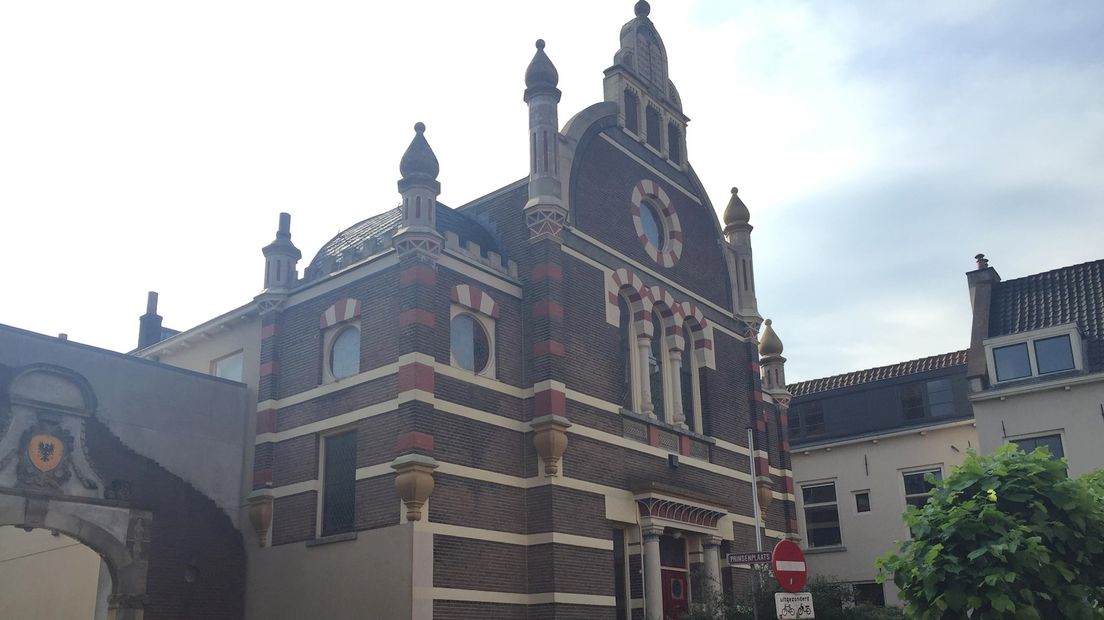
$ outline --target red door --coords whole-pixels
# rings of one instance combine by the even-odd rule
[[[685,614],[689,613],[688,592],[688,584],[687,573],[683,571],[663,569],[661,573],[663,586],[663,600],[664,620],[678,620]]]

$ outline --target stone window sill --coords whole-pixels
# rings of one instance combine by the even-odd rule
[[[716,439],[681,427],[669,424],[661,420],[651,418],[646,415],[622,408],[620,411],[621,414],[646,424],[660,428],[680,435],[684,435],[710,444],[716,444]]]
[[[812,547],[804,549],[804,554],[809,555],[833,553],[846,552],[847,548],[842,545],[837,545],[833,546],[817,547]]]
[[[313,547],[336,543],[348,541],[352,541],[357,539],[357,532],[354,531],[320,537],[306,542],[306,547]]]

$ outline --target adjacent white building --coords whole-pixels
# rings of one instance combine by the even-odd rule
[[[1016,443],[1028,449],[1046,445],[1056,457],[1066,457],[1071,476],[1104,468],[1104,259],[1004,281],[983,255],[977,255],[977,269],[967,274],[973,312],[968,375],[970,395],[977,421],[981,451],[988,453],[1007,443]]]
[[[878,604],[898,605],[897,589],[891,584],[876,584],[875,560],[910,535],[901,517],[908,505],[923,505],[931,487],[926,478],[929,473],[940,479],[963,460],[968,450],[978,446],[966,385],[966,350],[789,385],[794,397],[788,417],[800,528],[810,573],[853,585],[857,600]]]

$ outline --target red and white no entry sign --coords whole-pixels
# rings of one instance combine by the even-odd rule
[[[804,587],[807,581],[807,567],[805,557],[799,546],[788,540],[781,540],[773,549],[771,565],[776,579],[782,588],[788,592],[798,592]]]

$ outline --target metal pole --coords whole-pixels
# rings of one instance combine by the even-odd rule
[[[748,428],[748,437],[749,461],[752,483],[751,483],[756,550],[760,552],[763,551],[762,539],[760,531],[760,511],[755,480],[756,476],[755,455],[755,448],[753,432],[753,428]],[[752,585],[753,601],[752,608],[754,620],[759,620],[758,606],[759,574],[754,565],[751,565],[752,577]]]

